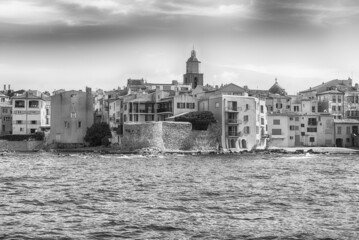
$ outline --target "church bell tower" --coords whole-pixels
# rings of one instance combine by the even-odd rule
[[[203,73],[200,73],[200,64],[201,62],[197,59],[196,55],[196,51],[193,49],[191,52],[191,57],[187,60],[186,65],[186,72],[184,75],[183,83],[186,84],[191,85],[194,90],[197,86],[203,86]]]

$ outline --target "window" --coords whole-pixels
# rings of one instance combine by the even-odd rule
[[[272,129],[272,135],[283,135],[281,133],[281,129]]]
[[[299,117],[295,117],[295,121],[299,121]]]
[[[288,105],[287,104],[286,109],[290,109],[290,105]]]
[[[301,136],[305,136],[305,132],[301,132]]]
[[[181,104],[178,102],[177,104],[177,108],[181,108]]]
[[[195,103],[187,103],[187,108],[190,109],[194,109],[195,107]]]
[[[17,100],[16,102],[15,100],[15,107],[18,108],[24,108],[25,106],[25,101],[21,100]]]
[[[289,120],[292,121],[293,121],[293,117],[290,117]]]
[[[24,131],[23,130],[23,128],[20,128],[20,132]]]
[[[16,120],[16,124],[22,124],[22,120]]]
[[[299,112],[299,106],[294,106],[294,110],[295,112]]]
[[[46,115],[49,115],[49,109],[46,109]]]
[[[295,130],[299,130],[299,126],[295,126]]]
[[[295,126],[292,125],[288,128],[292,131],[296,130],[295,129]]]
[[[332,106],[332,111],[336,111],[336,106]]]
[[[249,118],[249,116],[247,115],[244,116],[244,121],[247,122],[248,122]]]
[[[246,110],[249,110],[249,104],[246,104]]]
[[[334,104],[336,101],[336,96],[332,96],[332,100]]]
[[[49,118],[46,118],[46,124],[49,124]]]
[[[219,108],[219,102],[216,102],[215,105],[216,108]]]
[[[4,108],[2,109],[2,113],[8,113],[8,109]]]
[[[310,137],[309,140],[311,142],[315,142],[315,138],[314,137]]]
[[[11,121],[11,117],[7,116],[5,116],[4,119],[4,121]]]
[[[69,128],[70,127],[70,123],[67,121],[64,122],[65,128]]]
[[[312,106],[312,112],[315,113],[316,111],[316,110],[315,106]]]
[[[82,126],[82,122],[80,121],[78,121],[78,128],[81,128]]]
[[[36,129],[30,129],[30,133],[35,133],[36,131]]]
[[[1,102],[5,102],[5,98],[1,98]]]
[[[264,118],[261,118],[261,125],[264,125]]]
[[[317,128],[307,128],[307,132],[317,132]]]
[[[71,112],[70,117],[72,118],[76,118],[76,112]]]
[[[131,113],[129,116],[129,121],[133,121],[133,117]]]
[[[29,101],[29,108],[38,108],[39,106],[39,101]]]
[[[346,128],[346,134],[350,134],[350,126],[349,126],[347,127]]]
[[[250,132],[250,128],[251,127],[248,126],[244,127],[244,132],[245,134],[249,134]]]
[[[338,96],[338,103],[341,103],[341,96]]]
[[[308,118],[308,125],[315,126],[317,125],[317,119],[315,118]]]
[[[350,138],[346,138],[346,142],[349,143],[350,143]]]
[[[290,139],[293,140],[293,136],[290,136]]]
[[[30,120],[30,124],[37,124],[37,121],[36,120],[32,120],[31,122]]]
[[[341,106],[338,106],[338,111],[341,111]]]
[[[341,131],[342,129],[339,125],[337,128],[337,134],[341,134]]]
[[[301,124],[301,127],[305,127],[305,124]]]
[[[134,121],[137,122],[138,120],[138,115],[134,115]]]
[[[262,105],[261,104],[260,109],[261,113],[264,113],[264,106]]]
[[[280,119],[274,119],[273,121],[273,125],[280,125]]]

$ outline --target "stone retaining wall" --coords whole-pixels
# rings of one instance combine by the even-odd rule
[[[123,137],[121,141],[121,147],[123,150],[130,151],[143,148],[157,147],[163,150],[164,148],[164,143],[162,137],[162,122],[146,122],[144,123],[128,123],[124,124]]]
[[[130,123],[124,123],[124,129],[123,136],[121,140],[121,149],[127,151],[132,151],[138,149],[155,147],[164,150],[216,150],[217,142],[217,128],[212,126],[206,131],[191,131],[192,127],[191,123],[185,122],[172,122],[167,121],[163,122]]]
[[[14,141],[0,140],[0,150],[3,151],[9,150],[10,151],[31,151],[36,149],[37,150],[41,148],[39,147],[42,147],[44,142],[42,141]]]
[[[164,142],[164,146],[166,150],[184,150],[184,148],[186,148],[185,144],[189,137],[190,137],[192,130],[192,124],[187,122],[162,122],[162,138]]]

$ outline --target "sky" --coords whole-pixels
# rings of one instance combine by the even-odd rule
[[[254,89],[269,89],[277,78],[280,85],[290,94],[295,94],[299,91],[333,79],[347,79],[351,77],[356,84],[359,77],[359,2],[355,0],[0,0],[0,86],[11,84],[12,89],[33,89],[51,92],[58,89],[75,90],[83,89],[87,86],[94,90],[99,89],[110,90],[125,86],[128,78],[135,79],[143,78],[149,83],[169,83],[173,80],[183,81],[186,63],[194,46],[200,61],[205,84],[216,85],[232,83]]]

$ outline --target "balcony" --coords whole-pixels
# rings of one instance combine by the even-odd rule
[[[241,110],[240,107],[234,106],[227,106],[225,110],[231,112],[239,112]]]
[[[226,122],[228,124],[240,124],[243,122],[241,120],[235,119],[227,119]]]
[[[239,137],[240,136],[240,132],[234,131],[227,131],[227,134],[225,134],[229,137]]]
[[[170,108],[159,108],[158,110],[157,108],[157,113],[172,112],[172,109]]]

